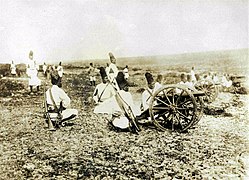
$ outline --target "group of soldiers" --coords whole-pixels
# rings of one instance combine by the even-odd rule
[[[217,73],[213,72],[214,73],[209,72],[204,74],[201,76],[197,73],[195,73],[194,68],[193,66],[189,74],[182,73],[180,76],[180,80],[179,84],[183,84],[188,86],[192,88],[194,88],[197,84],[201,82],[206,83],[208,82],[213,84],[215,85],[219,85],[225,90],[231,87],[233,83],[229,75],[225,73],[226,74],[220,75],[218,77]]]
[[[123,71],[118,70],[116,63],[116,59],[112,53],[109,53],[110,65],[105,68],[103,67],[99,68],[99,72],[101,76],[102,82],[96,86],[93,93],[93,97],[89,99],[89,102],[94,102],[95,105],[94,112],[100,116],[104,117],[110,124],[116,128],[121,129],[131,129],[130,120],[126,117],[122,108],[125,105],[130,108],[131,113],[135,116],[135,120],[139,120],[145,118],[144,114],[149,114],[147,113],[141,113],[148,111],[151,96],[155,91],[161,87],[162,79],[163,76],[160,73],[155,81],[153,75],[148,72],[145,73],[145,77],[147,81],[147,86],[146,90],[142,93],[141,102],[141,106],[135,106],[132,95],[129,91],[129,86],[128,79],[129,75],[127,75],[128,71],[128,67],[127,65]],[[90,76],[90,81],[92,79]]]
[[[101,83],[96,85],[96,76],[95,78],[96,69],[91,62],[88,70],[89,78],[91,85],[95,87],[92,97],[88,98],[89,102],[95,105],[93,112],[97,114],[104,119],[115,128],[124,130],[131,129],[130,119],[125,115],[123,107],[126,105],[134,116],[136,121],[149,118],[149,106],[150,100],[152,96],[158,89],[162,87],[163,76],[159,73],[155,81],[152,74],[148,72],[145,73],[145,77],[147,81],[147,86],[142,93],[141,98],[141,106],[135,106],[132,95],[129,91],[128,77],[125,73],[129,71],[121,71],[117,68],[116,63],[116,59],[112,53],[109,53],[110,65],[106,67],[102,67],[98,68],[99,72],[101,76]],[[74,118],[78,116],[78,110],[70,108],[70,99],[63,89],[61,87],[61,77],[57,69],[50,72],[52,87],[46,91],[46,96],[49,109],[50,112],[54,112],[60,110],[63,119],[69,119]],[[193,67],[189,74],[181,74],[179,84],[183,84],[194,87],[195,82],[201,80],[195,72]],[[213,82],[215,79],[214,75],[212,78]]]
[[[116,59],[112,53],[109,53],[110,63],[105,67],[101,67],[97,70],[91,62],[88,70],[90,83],[90,85],[95,87],[92,97],[89,98],[89,102],[95,104],[94,113],[98,114],[108,120],[108,123],[112,124],[114,127],[122,129],[128,129],[130,126],[130,121],[124,114],[123,110],[120,103],[125,104],[129,107],[136,120],[148,118],[148,110],[151,96],[160,88],[162,87],[163,76],[159,73],[155,81],[152,74],[148,72],[145,73],[145,77],[147,81],[147,86],[141,96],[141,106],[138,107],[134,105],[132,95],[129,91],[129,85],[128,81],[129,75],[127,65],[121,72],[116,65]],[[48,105],[49,112],[61,112],[62,119],[70,119],[78,116],[78,110],[70,108],[70,99],[69,97],[62,88],[61,84],[63,73],[63,69],[61,61],[58,66],[47,66],[44,62],[43,67],[43,74],[49,79],[51,79],[52,87],[46,91],[46,101]],[[29,82],[30,92],[33,93],[33,87],[37,87],[38,92],[42,81],[38,77],[38,68],[35,61],[33,59],[33,52],[30,50],[29,57],[29,61],[27,67],[27,74],[29,78]],[[183,84],[190,87],[194,87],[196,82],[200,81],[200,76],[194,72],[194,68],[193,66],[189,74],[181,74],[179,84]],[[211,75],[210,73],[203,76],[202,79],[209,80],[216,84],[221,83],[224,87],[228,87],[232,85],[231,79],[229,80],[224,75],[220,81],[216,74]],[[96,73],[100,73],[102,82],[96,85]],[[14,74],[15,68],[13,61],[12,63],[10,72]],[[121,98],[122,102],[119,102]]]
[[[132,114],[138,119],[141,114],[140,107],[136,107],[133,100],[132,95],[129,91],[128,76],[124,74],[128,71],[119,71],[116,65],[116,59],[112,53],[109,53],[110,61],[110,65],[107,67],[100,67],[99,70],[101,77],[102,82],[95,86],[95,83],[96,79],[92,77],[91,73],[94,68],[91,63],[88,70],[91,84],[95,87],[92,97],[88,99],[95,105],[93,112],[97,114],[107,120],[109,124],[116,128],[121,129],[130,129],[131,124],[129,119],[125,116],[123,111],[120,105],[120,100],[130,108]],[[70,99],[63,89],[59,86],[60,79],[58,71],[52,71],[51,76],[52,87],[46,91],[46,101],[48,105],[49,112],[61,112],[62,119],[67,119],[76,118],[78,115],[78,110],[70,108]],[[142,95],[143,103],[143,110],[145,111],[148,107],[149,99],[151,95],[150,91],[154,91],[155,83],[152,74],[146,72],[145,76],[147,80],[148,84],[148,88]],[[118,96],[119,100],[116,100]]]

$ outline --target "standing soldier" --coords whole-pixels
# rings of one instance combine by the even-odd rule
[[[113,80],[117,77],[118,71],[118,69],[116,65],[116,59],[112,53],[111,52],[109,53],[110,61],[111,62],[107,71],[108,72],[106,72],[110,81],[113,82]]]
[[[43,70],[44,76],[46,76],[47,66],[45,62],[44,62],[43,66]]]
[[[127,64],[123,71],[125,79],[128,80],[129,76],[129,71],[128,73],[129,69],[128,71],[128,66]]]
[[[90,63],[90,67],[89,67],[88,71],[90,78],[90,82],[91,86],[95,86],[96,79],[95,74],[96,76],[96,69],[93,65],[93,63]]]
[[[61,84],[63,73],[63,69],[62,64],[63,63],[59,62],[59,67],[58,65],[57,70],[59,77],[59,83],[60,81],[59,85],[61,88]]]
[[[37,86],[35,87],[37,87],[37,91],[39,91],[39,86],[41,85],[41,81],[38,77],[38,72],[37,70],[38,68],[36,64],[36,61],[33,60],[33,51],[30,51],[29,55],[29,59],[27,73],[29,77],[29,83],[31,94],[33,91],[33,87]]]
[[[12,76],[16,76],[16,67],[14,63],[14,62],[13,60],[10,67],[11,73]]]

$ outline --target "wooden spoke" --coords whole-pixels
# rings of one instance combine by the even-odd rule
[[[155,99],[168,106],[170,105],[168,104],[162,100],[157,97],[155,97]]]
[[[191,102],[191,99],[190,98],[186,98],[184,101],[179,104],[178,105],[178,106],[182,106],[188,102],[192,103]]]
[[[190,120],[192,120],[188,118],[190,117],[188,117],[179,111],[177,111],[180,115],[186,119]]]
[[[183,92],[182,90],[176,101],[176,105],[177,105],[179,101],[183,94]]]
[[[158,91],[157,92],[157,93],[152,96],[150,104],[149,109],[150,116],[153,122],[159,129],[163,131],[171,129],[173,131],[184,131],[192,125],[194,118],[195,120],[197,108],[196,107],[196,102],[193,95],[192,95],[190,90],[187,89],[187,87],[180,85],[170,85],[164,87]],[[179,93],[176,93],[176,89],[179,89]],[[160,93],[160,98],[159,96]],[[156,106],[154,105],[157,104]]]
[[[169,103],[172,104],[168,97],[168,96],[165,92],[164,90],[163,92],[164,94]]]
[[[153,110],[169,110],[171,108],[165,107],[159,107],[155,106],[154,105]]]
[[[175,99],[174,94],[175,96],[174,90],[172,90],[172,104],[175,104]]]

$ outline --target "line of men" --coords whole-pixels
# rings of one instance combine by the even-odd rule
[[[28,77],[28,84],[30,88],[30,92],[32,95],[34,87],[36,87],[38,92],[41,85],[41,81],[38,76],[39,65],[37,65],[37,64],[33,57],[34,57],[34,55],[33,51],[30,51],[29,54],[29,58],[26,65],[26,73]],[[63,68],[61,63],[61,61],[56,69],[55,66],[50,66],[52,65],[47,66],[46,63],[44,63],[42,68],[43,70],[44,76],[47,76],[47,79],[50,79],[50,73],[55,70],[57,71],[61,81],[63,74]],[[15,64],[14,61],[12,61],[10,67],[10,71],[12,76],[15,77],[17,73],[17,69]]]
[[[101,67],[99,70],[101,76],[102,82],[95,87],[92,98],[95,103],[94,113],[95,113],[107,120],[112,126],[121,129],[131,129],[131,125],[129,120],[121,109],[120,102],[118,102],[117,97],[122,100],[123,103],[129,107],[131,111],[136,117],[136,119],[142,118],[144,117],[140,117],[141,113],[140,108],[135,106],[131,93],[129,91],[129,87],[127,79],[123,71],[119,71],[116,65],[116,59],[112,53],[109,53],[110,61],[111,62],[108,68]],[[70,108],[70,99],[63,89],[59,86],[60,78],[57,71],[53,71],[51,74],[52,87],[46,91],[47,102],[50,112],[60,109],[62,113],[62,120],[67,119],[74,118],[78,116],[78,110]],[[146,73],[145,76],[147,80],[148,84],[148,88],[143,92],[142,96],[143,102],[142,101],[143,111],[146,111],[148,108],[151,95],[155,90],[155,83],[153,77],[150,73]],[[160,75],[158,79],[163,79]],[[157,84],[157,88],[161,87]]]
[[[123,104],[127,105],[135,116],[136,120],[149,118],[148,111],[150,99],[152,94],[161,87],[162,79],[162,75],[159,74],[156,81],[155,81],[151,73],[146,72],[145,77],[147,81],[147,86],[146,90],[142,94],[142,99],[141,108],[134,105],[134,102],[131,94],[129,91],[129,87],[127,79],[123,71],[119,71],[116,65],[116,59],[112,53],[109,53],[110,62],[111,62],[108,68],[101,67],[99,70],[101,76],[102,82],[96,86],[93,95],[92,100],[95,104],[94,112],[104,118],[113,126],[119,129],[130,129],[131,124],[129,120],[125,115],[121,106],[120,101],[117,100],[117,97],[122,100]],[[77,109],[70,109],[70,99],[66,93],[60,87],[60,77],[56,71],[51,74],[52,88],[46,91],[47,96],[47,100],[49,107],[53,109],[53,104],[55,104],[58,108],[62,109],[63,118],[69,119],[72,118],[77,117],[78,113]],[[199,78],[194,75],[193,68],[191,72],[187,77],[187,82],[185,75],[181,75],[181,80],[180,84],[184,83],[185,84],[189,83],[188,85],[193,87],[192,77],[195,77],[196,82]],[[90,80],[95,83],[94,79]]]
[[[184,74],[183,72],[180,76],[181,82],[180,80],[179,84],[184,84],[193,88],[195,87],[196,83],[201,82],[207,81],[211,82],[216,85],[221,85],[221,87],[225,90],[231,87],[233,83],[231,79],[228,74],[223,74],[222,76],[218,76],[217,73],[213,73],[209,72],[201,77],[200,76],[200,75],[195,73],[194,71],[194,67],[193,66],[189,74]]]
[[[136,116],[136,120],[146,118],[141,116],[141,111],[140,107],[135,106],[131,93],[129,91],[129,85],[127,79],[127,77],[123,71],[119,71],[116,65],[116,59],[112,53],[109,53],[110,61],[110,65],[106,69],[102,67],[100,69],[100,74],[102,79],[101,83],[97,85],[93,93],[93,99],[95,103],[94,113],[98,114],[103,117],[106,118],[109,123],[113,126],[120,129],[131,129],[130,125],[129,120],[124,114],[122,107],[124,104],[130,107],[132,113]],[[158,75],[158,82],[154,81],[152,74],[147,72],[145,75],[147,82],[148,86],[146,90],[142,94],[142,111],[148,111],[150,98],[155,91],[161,87],[162,75]],[[121,104],[117,98],[122,100]]]

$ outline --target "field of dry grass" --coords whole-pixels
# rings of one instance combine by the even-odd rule
[[[150,124],[140,126],[142,130],[138,136],[129,132],[117,132],[111,129],[104,118],[93,113],[93,107],[87,103],[87,98],[92,95],[93,87],[89,86],[88,76],[83,64],[70,68],[65,68],[65,74],[63,80],[63,87],[72,99],[72,107],[79,109],[79,118],[66,126],[52,132],[48,131],[47,126],[43,118],[43,111],[42,106],[43,96],[42,92],[29,95],[26,80],[14,80],[24,85],[24,89],[17,89],[8,95],[0,98],[0,179],[244,179],[249,178],[249,150],[249,146],[248,95],[243,95],[226,92],[221,92],[217,99],[213,102],[213,106],[225,108],[226,114],[209,115],[205,114],[198,124],[185,133],[165,132],[160,131]],[[141,96],[137,89],[145,86],[144,72],[149,71],[154,74],[163,73],[165,78],[164,83],[177,82],[177,75],[182,72],[188,72],[192,65],[184,65],[176,63],[166,66],[142,66],[138,64],[130,67],[130,81],[133,85],[130,90],[137,105],[139,105]],[[197,71],[204,72],[206,67],[212,67],[204,60],[201,65],[196,66]],[[237,73],[241,72],[237,64],[236,68],[226,73]],[[44,84],[49,82],[41,76]]]

